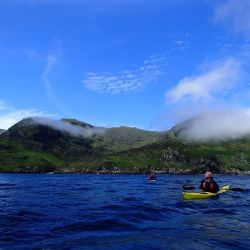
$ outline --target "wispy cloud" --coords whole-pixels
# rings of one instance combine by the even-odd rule
[[[228,0],[226,1],[222,1],[216,4],[215,12],[214,16],[215,20],[216,23],[220,23],[221,24],[226,25],[227,28],[230,28],[237,32],[239,32],[250,38],[250,2],[249,0]]]
[[[56,53],[52,53],[48,54],[46,58],[46,62],[44,70],[42,76],[42,78],[45,84],[47,93],[49,98],[54,102],[55,100],[55,98],[52,91],[50,79],[49,81],[49,74],[55,65],[57,61],[58,55],[57,51]]]
[[[182,79],[170,90],[166,92],[166,96],[167,102],[171,102],[190,101],[192,102],[197,101],[201,102],[212,100],[218,93],[221,96],[227,94],[229,90],[235,87],[235,84],[238,84],[243,72],[241,62],[238,58],[230,58],[225,60],[221,60],[218,62],[212,62],[209,66],[205,66],[200,74],[187,77]]]
[[[55,72],[53,72],[56,68],[60,62],[60,58],[62,53],[62,41],[58,39],[55,39],[53,43],[52,49],[49,52],[45,53],[33,48],[28,48],[23,51],[24,55],[31,60],[38,61],[43,63],[43,67],[41,75],[42,82],[44,83],[48,99],[60,110],[64,110],[62,106],[58,101],[54,93],[53,88],[53,84],[50,79],[51,75]]]
[[[53,72],[53,71],[56,67],[59,61],[61,54],[62,41],[60,40],[56,40],[54,43],[54,47],[52,51],[46,55],[45,59],[45,63],[44,68],[42,74],[42,79],[44,83],[46,88],[46,92],[49,99],[55,106],[59,110],[63,113],[66,114],[70,113],[65,109],[65,108],[58,100],[55,95],[55,91],[53,90],[53,86],[51,80],[50,81],[50,76]]]
[[[54,115],[46,113],[47,112],[37,110],[35,109],[16,109],[12,107],[5,102],[0,100],[0,128],[3,129],[7,129],[12,126],[16,123],[25,118],[32,117],[41,116],[54,117]]]
[[[113,73],[103,72],[105,73],[91,72],[86,74],[83,80],[85,87],[91,90],[101,93],[115,94],[122,93],[128,93],[143,89],[147,85],[151,83],[156,81],[163,73],[163,67],[165,63],[165,57],[163,56],[155,57],[157,56],[151,56],[148,60],[144,61],[143,65],[137,69],[133,70],[126,70],[118,72]]]
[[[186,50],[188,47],[188,41],[186,40],[179,40],[181,39],[175,41],[175,48],[181,50]]]

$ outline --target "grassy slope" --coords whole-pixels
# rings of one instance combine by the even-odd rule
[[[250,140],[248,139],[218,143],[197,143],[183,142],[177,139],[171,137],[162,142],[155,143],[136,149],[131,149],[105,158],[104,165],[109,166],[117,166],[127,171],[132,168],[135,171],[147,171],[150,167],[158,170],[177,169],[182,169],[193,168],[195,164],[199,164],[202,159],[216,159],[225,168],[229,170],[236,169],[250,171]],[[175,157],[171,160],[166,160],[166,149],[170,148],[171,152],[176,152],[179,157]]]
[[[72,171],[97,171],[102,164],[103,155],[109,155],[119,151],[125,150],[142,146],[155,141],[163,134],[161,133],[140,130],[135,128],[124,127],[107,129],[107,133],[96,135],[92,138],[84,138],[71,136],[67,133],[60,132],[42,125],[37,125],[27,122],[29,120],[24,120],[11,128],[8,132],[8,136],[0,137],[0,171],[19,171],[23,169],[23,171],[45,171],[49,170]],[[68,122],[82,126],[90,127],[91,125],[70,119]]]
[[[63,165],[63,161],[59,159],[51,154],[43,152],[38,152],[27,149],[24,145],[14,142],[8,140],[0,139],[0,171],[5,171],[18,172],[22,171],[33,172],[47,172],[56,170],[59,166]]]
[[[123,127],[107,129],[106,135],[95,135],[94,138],[81,138],[73,137],[68,134],[57,132],[50,128],[44,127],[45,126],[21,128],[17,126],[16,130],[19,134],[13,133],[15,137],[7,139],[3,137],[0,138],[0,171],[11,171],[15,172],[22,171],[30,172],[68,171],[76,172],[87,171],[96,171],[104,169],[111,170],[119,170],[127,172],[141,172],[153,168],[161,170],[174,169],[182,169],[191,168],[196,164],[198,165],[201,159],[212,157],[219,161],[222,166],[228,169],[250,170],[250,139],[238,140],[218,143],[214,142],[206,143],[195,143],[181,141],[175,137],[168,136],[163,133],[146,131],[134,128]],[[80,126],[92,126],[85,123],[81,123]],[[71,123],[79,123],[78,121],[70,120]],[[168,158],[168,154],[172,155],[171,159]]]
[[[222,164],[224,166],[228,169],[232,169],[236,168],[240,170],[250,170],[250,139],[244,139],[240,140],[237,140],[225,142],[217,143],[204,143],[202,144],[198,143],[194,143],[192,149],[187,149],[185,153],[191,157],[197,157],[201,158],[207,156],[213,156],[217,158]]]
[[[131,148],[136,148],[144,146],[151,143],[155,142],[161,138],[162,138],[163,134],[163,133],[158,132],[154,132],[142,130],[136,128],[124,127],[120,127],[118,128],[112,128],[108,129],[106,133],[102,136],[98,136],[95,138],[97,138],[95,142],[95,148],[100,149],[107,150],[110,152],[117,152],[130,149]]]
[[[184,159],[180,159],[166,160],[166,148],[176,152],[178,151],[179,154],[182,155],[183,151],[186,147],[182,142],[174,138],[168,137],[164,141],[160,141],[138,148],[130,149],[107,157],[104,161],[104,166],[114,166],[120,167],[121,170],[129,171],[132,170],[135,172],[142,172],[150,170],[150,169],[167,170],[171,168],[186,168],[190,166]]]
[[[250,140],[241,140],[222,143],[211,143],[203,144],[182,142],[172,137],[161,142],[154,143],[141,147],[127,150],[107,155],[103,159],[88,161],[73,159],[65,161],[54,155],[43,151],[33,151],[18,143],[7,140],[0,139],[0,171],[10,171],[17,172],[21,171],[34,172],[65,171],[79,172],[84,171],[97,171],[102,169],[111,170],[119,169],[126,172],[143,172],[152,168],[160,170],[177,169],[184,169],[193,167],[193,162],[211,156],[215,157],[222,165],[228,169],[250,170]],[[182,159],[166,160],[166,149],[169,148],[185,158]]]

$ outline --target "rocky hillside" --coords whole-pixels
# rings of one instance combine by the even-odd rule
[[[71,156],[84,157],[89,154],[94,156],[99,155],[104,155],[108,153],[120,151],[143,146],[157,141],[163,137],[165,133],[147,131],[134,128],[125,127],[111,128],[94,127],[90,124],[71,119],[64,119],[61,121],[35,119],[29,118],[21,121],[10,128],[2,137],[14,141],[19,142],[25,145],[29,148],[53,153],[61,157],[65,155],[67,157]]]
[[[2,134],[2,139],[6,139],[12,142],[18,143],[24,146],[29,150],[33,150],[37,152],[46,152],[61,158],[62,159],[69,159],[75,157],[81,159],[86,159],[90,158],[93,154],[93,144],[94,142],[92,138],[85,138],[78,136],[74,136],[68,132],[64,130],[55,128],[49,125],[41,124],[30,118],[31,119],[25,119],[16,124],[9,129],[6,133]]]
[[[165,139],[156,143],[150,144],[140,148],[127,150],[108,157],[106,157],[105,165],[108,166],[121,167],[118,169],[125,169],[128,171],[133,165],[133,170],[136,172],[148,171],[153,169],[154,170],[171,174],[194,174],[203,173],[208,169],[212,170],[214,173],[235,174],[250,174],[250,140],[248,139],[219,143],[210,143],[186,142],[174,137],[165,137]]]
[[[124,127],[116,128],[105,128],[95,127],[89,124],[72,119],[65,119],[59,121],[37,118],[29,118],[21,121],[13,126],[5,133],[0,136],[0,170],[5,171],[16,169],[16,171],[25,171],[32,170],[37,171],[37,166],[41,169],[43,165],[46,172],[49,169],[60,168],[70,172],[73,166],[79,166],[92,165],[97,166],[102,165],[103,159],[107,156],[123,150],[140,147],[159,140],[163,135],[163,133],[140,130],[140,129]]]
[[[48,172],[52,171],[65,172],[102,172],[129,173],[127,172],[139,173],[154,170],[171,174],[175,173],[190,174],[203,173],[205,169],[209,169],[216,173],[247,173],[250,169],[250,139],[238,140],[223,142],[192,142],[184,140],[178,137],[179,133],[183,128],[183,124],[180,124],[168,132],[155,132],[126,127],[112,128],[108,128],[96,127],[92,125],[72,119],[65,119],[61,121],[49,120],[38,118],[31,118],[22,120],[0,136],[0,171],[19,172]]]

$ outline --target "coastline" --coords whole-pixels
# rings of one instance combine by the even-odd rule
[[[102,174],[112,174],[117,175],[121,174],[136,175],[146,175],[150,172],[146,171],[140,171],[142,172],[134,171],[110,171],[106,170],[96,171],[68,171],[70,170],[64,171],[43,172],[33,171],[21,171],[23,170],[17,171],[11,171],[5,170],[7,171],[0,171],[0,174],[47,174],[51,175],[56,174],[97,174],[95,175]],[[180,170],[172,171],[154,170],[154,172],[158,175],[184,175],[188,176],[195,175],[202,175],[205,173],[201,172],[195,172],[192,170],[183,170],[185,171]],[[214,173],[214,175],[219,175],[240,176],[250,176],[250,171],[241,171],[237,169],[232,169],[234,170],[225,170],[222,172],[218,173]]]

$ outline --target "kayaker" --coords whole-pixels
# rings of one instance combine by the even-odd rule
[[[209,171],[208,170],[205,174],[205,179],[202,180],[200,185],[200,189],[204,190],[203,191],[215,193],[219,191],[220,190],[218,184],[213,180],[212,173]]]
[[[148,179],[149,181],[156,180],[156,176],[155,173],[151,172],[149,176],[148,175]]]

